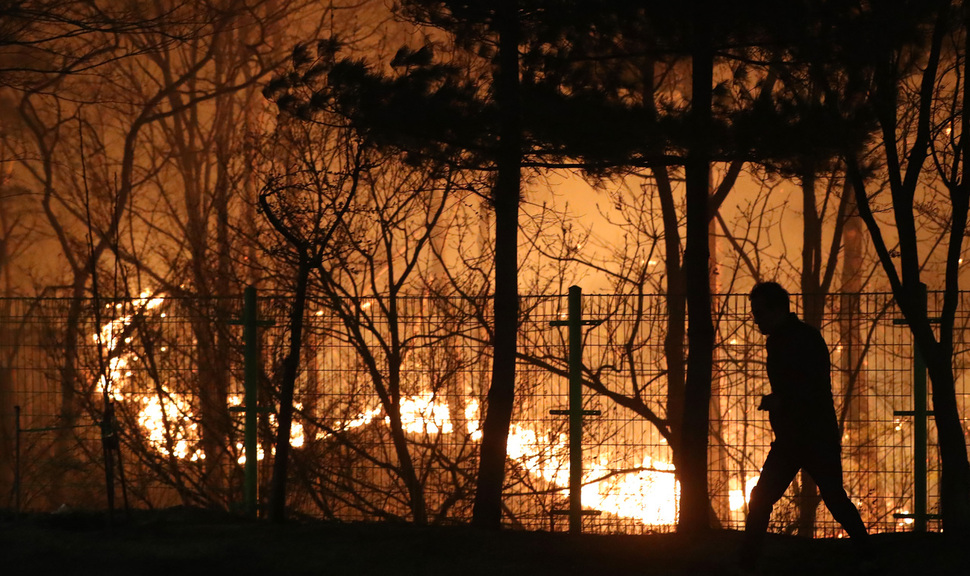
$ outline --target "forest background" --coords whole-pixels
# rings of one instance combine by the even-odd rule
[[[589,372],[585,386],[648,421],[668,443],[679,487],[678,529],[695,532],[713,524],[709,471],[716,307],[712,294],[743,293],[757,280],[777,279],[798,295],[805,320],[821,326],[828,295],[890,292],[927,363],[941,465],[941,510],[946,531],[970,531],[970,478],[954,348],[968,198],[966,178],[967,9],[963,2],[790,2],[783,10],[766,1],[727,5],[701,0],[671,6],[636,2],[324,2],[265,0],[205,2],[38,2],[0,2],[0,282],[7,307],[19,297],[56,296],[66,299],[55,374],[57,423],[66,430],[87,418],[100,423],[123,386],[111,360],[122,354],[89,302],[127,296],[145,310],[158,297],[206,302],[190,324],[194,373],[179,380],[192,403],[188,420],[165,424],[160,449],[146,464],[187,502],[227,507],[233,498],[236,427],[227,408],[238,387],[227,324],[234,310],[213,305],[251,285],[278,297],[282,334],[268,353],[263,393],[274,414],[263,421],[268,513],[279,520],[287,514],[287,479],[294,478],[290,448],[294,417],[313,424],[350,454],[344,465],[376,460],[394,489],[376,489],[394,503],[341,502],[372,514],[425,523],[457,518],[496,528],[501,522],[518,370],[525,361],[519,329],[531,296],[564,293],[567,286],[633,298],[660,295],[664,317],[657,379],[638,383],[633,359],[619,388]],[[309,380],[307,342],[314,336],[347,342],[356,359],[355,383],[379,399],[384,458],[356,447],[350,423],[365,412],[353,393],[327,407],[299,404]],[[405,403],[415,394],[407,356],[427,353],[434,394],[454,393],[468,421],[481,422],[458,453],[443,454],[409,434]],[[460,361],[431,353],[460,336],[488,366],[469,390],[450,390]],[[447,321],[414,334],[398,325],[411,298],[445,308]],[[808,478],[801,480],[803,530],[812,530],[818,501]],[[440,473],[456,488],[445,502],[426,502],[429,479]],[[3,391],[4,443],[11,444],[12,378]],[[175,405],[174,387],[148,371],[144,384]],[[938,321],[929,319],[920,299],[924,286],[939,293]],[[65,434],[53,443],[54,461],[64,461],[74,441]],[[99,334],[98,362],[84,362],[86,335]],[[204,454],[188,472],[178,455],[185,438],[193,439],[183,455]],[[306,320],[319,312],[334,320],[315,335]],[[663,400],[643,399],[651,384]]]

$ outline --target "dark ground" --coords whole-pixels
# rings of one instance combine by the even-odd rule
[[[675,534],[634,536],[581,535],[537,532],[485,532],[466,527],[417,528],[405,525],[298,522],[277,526],[184,509],[138,514],[131,520],[107,529],[104,514],[75,513],[0,519],[0,575],[193,575],[370,575],[395,576],[638,575],[734,575],[734,560],[740,539],[739,532],[718,531],[699,539]],[[970,542],[953,542],[938,534],[919,535],[902,533],[873,536],[882,564],[871,574],[970,576]],[[847,540],[810,540],[771,535],[767,542],[761,575],[860,575],[859,565]]]

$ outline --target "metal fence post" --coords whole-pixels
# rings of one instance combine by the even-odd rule
[[[918,344],[914,342],[914,471],[915,475],[914,484],[914,531],[925,532],[927,520],[927,377],[925,361]],[[922,320],[927,317],[927,298],[926,285],[921,283],[919,287],[919,314]]]
[[[603,322],[599,320],[583,321],[582,316],[582,292],[580,286],[570,286],[568,293],[568,318],[566,322],[558,321],[549,322],[553,326],[568,325],[569,354],[568,359],[569,381],[568,410],[550,410],[551,415],[568,415],[569,419],[568,431],[569,439],[569,533],[581,533],[583,512],[581,499],[582,481],[582,439],[583,415],[600,415],[600,410],[583,410],[582,393],[582,369],[583,365],[582,342],[582,327],[586,325],[595,326]],[[598,511],[587,511],[595,515]]]
[[[893,514],[897,518],[913,518],[913,532],[927,532],[927,519],[940,517],[935,514],[928,514],[927,509],[927,420],[934,412],[927,410],[927,373],[925,361],[918,345],[914,340],[913,347],[913,410],[894,411],[895,416],[912,416],[914,429],[913,435],[914,473],[914,511],[910,514]],[[919,308],[917,312],[919,320],[926,319],[928,313],[927,286],[920,282],[918,289]],[[906,324],[906,321],[893,321],[898,324]],[[935,318],[929,322],[939,322]]]
[[[258,327],[272,325],[269,321],[259,321],[257,294],[255,286],[248,286],[244,292],[244,303],[241,321],[231,322],[243,325],[244,355],[244,401],[242,406],[230,407],[231,411],[244,413],[244,450],[246,459],[244,470],[244,508],[246,515],[253,517],[257,516],[258,488],[257,428],[258,404],[258,386],[260,366]]]
[[[245,348],[244,383],[244,400],[245,408],[244,443],[246,456],[244,498],[246,514],[256,516],[257,494],[257,411],[258,353],[257,316],[257,300],[255,287],[249,285],[244,291],[244,344]]]
[[[15,412],[15,424],[16,428],[15,433],[14,472],[14,507],[15,513],[19,516],[21,509],[21,423],[21,407],[17,404],[14,408]]]

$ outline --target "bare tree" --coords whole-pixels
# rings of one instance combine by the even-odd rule
[[[320,446],[319,436],[385,468],[401,483],[405,497],[400,501],[414,522],[422,524],[429,522],[429,505],[425,497],[425,483],[441,474],[434,469],[453,458],[467,466],[473,445],[467,438],[457,456],[441,450],[443,431],[413,430],[415,398],[431,393],[429,404],[450,399],[460,406],[468,393],[456,387],[457,359],[435,351],[453,338],[452,329],[436,320],[418,323],[414,317],[416,304],[433,319],[439,296],[429,299],[423,294],[434,285],[433,277],[442,272],[431,253],[440,254],[444,245],[442,220],[455,209],[459,172],[430,161],[411,166],[400,161],[394,153],[382,152],[335,118],[317,115],[300,119],[289,118],[278,127],[281,170],[261,195],[262,210],[296,250],[297,291],[319,311],[313,318],[332,317],[332,324],[311,323],[313,342],[330,341],[341,346],[334,351],[353,350],[355,360],[386,419],[393,456],[388,460],[359,439],[363,431],[343,427],[319,407],[320,399],[304,392],[299,412],[304,428],[316,432],[309,442]],[[338,412],[373,410],[350,400],[360,394],[356,387],[341,383],[337,398],[323,404]],[[287,418],[283,412],[293,385],[283,380],[276,459],[279,463]],[[335,474],[326,468],[329,456],[310,450],[322,463],[301,458],[301,467],[307,470],[322,466],[321,475]],[[453,490],[468,495],[463,486],[472,471],[460,467]],[[284,378],[296,378],[291,368],[298,353],[293,342],[286,360]],[[291,314],[291,343],[300,338],[296,322],[299,309]],[[310,362],[327,361],[329,355],[312,346]],[[441,518],[458,500],[450,499],[434,512]],[[324,494],[318,502],[332,512],[338,507]],[[426,371],[433,377],[415,379],[414,370]],[[370,482],[358,474],[348,483]],[[354,361],[345,356],[331,360],[344,364]],[[440,377],[433,367],[444,361]],[[338,499],[337,487],[326,489]],[[360,493],[358,506],[368,506]],[[421,416],[435,422],[434,413]],[[381,514],[395,514],[390,508]],[[355,419],[352,413],[343,422]]]
[[[16,49],[46,56],[32,61],[45,69],[17,71],[17,130],[5,131],[7,149],[18,156],[17,176],[30,190],[37,188],[49,230],[67,261],[72,297],[61,382],[64,426],[71,427],[78,385],[75,364],[83,297],[90,291],[93,266],[105,266],[100,289],[113,295],[149,290],[173,297],[200,296],[194,324],[198,370],[193,383],[155,383],[161,401],[174,390],[199,398],[192,415],[201,427],[203,492],[209,504],[225,507],[232,499],[227,472],[231,471],[232,426],[226,409],[230,384],[228,318],[222,297],[233,294],[246,260],[247,236],[231,219],[256,202],[246,180],[252,166],[246,151],[246,127],[254,128],[259,81],[275,67],[276,41],[283,42],[286,19],[300,19],[300,31],[311,24],[322,10],[302,2],[263,2],[243,7],[230,2],[221,10],[219,2],[187,3],[174,1],[154,4],[139,12],[109,7],[99,13],[96,3],[68,3],[21,31],[19,38],[35,38],[34,44]],[[84,8],[85,24],[66,11]],[[32,11],[43,3],[29,3]]]
[[[970,475],[965,434],[959,414],[952,361],[955,319],[958,301],[960,267],[968,213],[967,161],[970,150],[970,118],[958,112],[966,97],[967,47],[960,39],[968,38],[966,23],[953,18],[956,8],[947,0],[932,4],[925,48],[914,51],[899,38],[889,36],[879,45],[880,60],[874,64],[870,78],[872,109],[878,122],[880,138],[871,153],[878,156],[881,169],[871,170],[871,163],[857,151],[846,151],[846,161],[858,208],[901,311],[911,329],[916,346],[924,357],[932,383],[932,398],[942,465],[941,489],[943,524],[946,532],[965,533],[970,530]],[[916,207],[920,194],[932,194],[936,186],[941,186],[949,223],[943,284],[944,293],[938,333],[933,329],[926,308]],[[886,228],[877,220],[875,207],[882,202],[889,204],[899,242],[898,263],[886,240]],[[910,55],[920,58],[921,66],[912,66]],[[887,14],[876,11],[876,19]]]

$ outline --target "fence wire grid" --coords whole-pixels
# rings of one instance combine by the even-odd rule
[[[243,385],[242,298],[199,300],[157,296],[114,300],[0,299],[0,506],[46,512],[60,508],[105,508],[111,496],[118,505],[146,508],[184,505],[238,508],[243,496]],[[333,303],[313,298],[308,302],[295,400],[288,503],[292,512],[311,517],[346,520],[417,520],[435,523],[463,523],[470,520],[485,399],[491,376],[489,300],[397,296]],[[584,531],[604,533],[668,532],[676,526],[678,493],[671,438],[675,438],[679,391],[668,379],[683,372],[683,357],[668,362],[667,301],[662,295],[586,295],[582,314],[603,323],[584,329],[584,409],[600,412],[584,419],[583,478]],[[914,417],[893,415],[913,407],[913,343],[890,294],[837,294],[826,297],[821,327],[831,352],[834,402],[844,429],[842,454],[846,489],[872,531],[906,530],[911,521],[893,515],[914,512]],[[504,519],[509,526],[532,530],[567,530],[569,459],[567,417],[549,412],[567,409],[568,329],[550,324],[567,318],[567,295],[522,297],[514,416],[509,437]],[[762,338],[750,320],[746,294],[714,296],[717,341],[712,386],[709,481],[712,508],[723,528],[742,527],[747,498],[772,439],[767,417],[755,408],[767,389]],[[275,294],[260,300],[260,356],[258,463],[261,498],[268,492],[275,435],[278,380],[288,348],[290,300]],[[967,417],[966,341],[968,293],[963,293],[956,323],[954,363],[961,416]],[[774,510],[772,530],[792,533],[800,523],[801,482],[796,482]],[[940,468],[932,418],[928,419],[927,512],[938,513]],[[816,535],[835,536],[842,532],[823,506],[817,507]],[[110,497],[104,472],[106,454],[115,460]],[[102,435],[116,434],[119,449],[105,451]],[[940,309],[942,295],[930,293],[929,312]],[[106,429],[106,406],[115,413]]]

